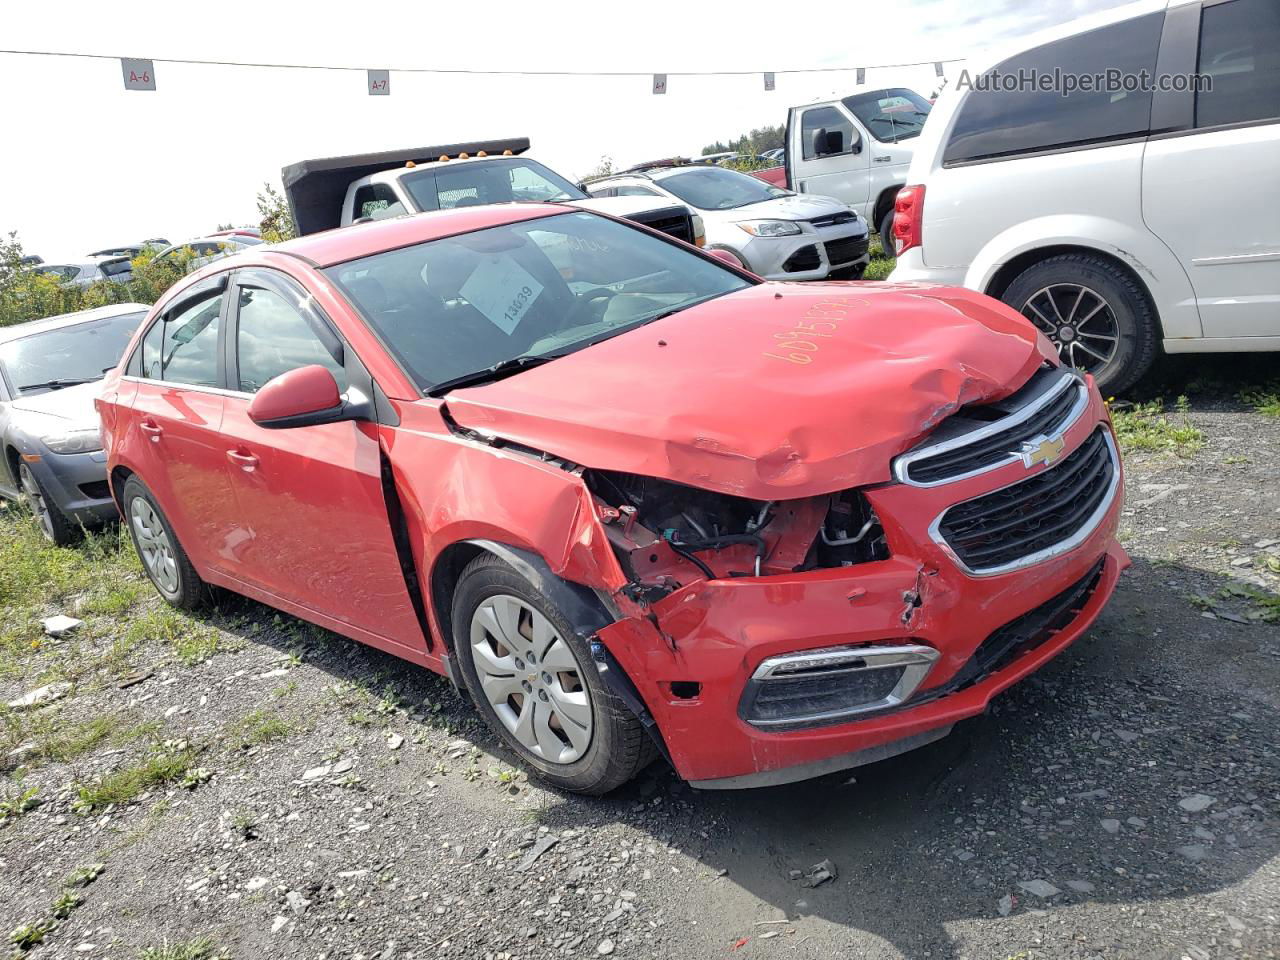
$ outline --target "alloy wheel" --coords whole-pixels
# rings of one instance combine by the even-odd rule
[[[142,497],[135,497],[130,506],[130,521],[142,560],[154,582],[167,594],[177,594],[179,587],[179,573],[172,543],[158,514],[147,500]]]
[[[44,495],[29,467],[24,462],[19,468],[19,479],[22,492],[27,503],[38,522],[43,535],[51,541],[55,539],[55,535],[52,516]]]
[[[570,764],[584,756],[592,740],[593,708],[586,683],[574,654],[551,621],[527,602],[513,595],[499,594],[484,599],[473,614],[470,632],[471,654],[484,696],[507,731],[530,753],[551,763]]]
[[[1113,309],[1105,298],[1089,287],[1076,283],[1055,283],[1042,288],[1027,298],[1020,312],[1040,329],[1056,347],[1063,362],[1081,370],[1095,375],[1110,363],[1115,356],[1119,345],[1119,328]]]

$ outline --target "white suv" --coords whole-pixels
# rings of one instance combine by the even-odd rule
[[[890,280],[924,280],[963,285],[1005,300],[1043,330],[1067,361],[1094,374],[1105,394],[1125,390],[1145,372],[1161,346],[1167,353],[1280,350],[1280,2],[1268,0],[1145,0],[1023,40],[1017,48],[972,64],[969,77],[944,93],[926,124],[895,209],[894,238],[899,260]],[[1109,72],[1119,82],[1066,92],[1066,78]]]

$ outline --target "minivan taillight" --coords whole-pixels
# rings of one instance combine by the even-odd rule
[[[892,229],[897,257],[910,249],[922,245],[922,228],[925,185],[908,185],[899,190],[896,196]]]

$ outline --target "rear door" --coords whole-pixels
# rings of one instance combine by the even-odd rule
[[[1274,0],[1230,0],[1205,4],[1200,12],[1196,70],[1211,85],[1194,93],[1194,127],[1149,142],[1143,165],[1143,216],[1147,225],[1176,254],[1191,280],[1205,338],[1280,336],[1280,5]]]
[[[865,216],[869,193],[870,152],[867,138],[853,117],[837,102],[799,109],[798,122],[791,124],[791,156],[795,159],[790,170],[791,180],[795,191],[835,197]]]
[[[219,434],[226,396],[220,360],[225,333],[226,279],[225,274],[187,290],[148,328],[130,361],[124,378],[135,386],[131,405],[120,413],[128,422],[121,441],[129,451],[128,462],[152,491],[196,566],[223,569],[233,531],[234,509],[225,467],[224,445]]]
[[[393,537],[383,487],[382,464],[376,424],[351,421],[285,429],[260,428],[247,414],[254,394],[269,381],[288,371],[316,363],[330,369],[343,392],[374,390],[367,371],[299,283],[277,271],[257,269],[236,272],[225,359],[232,391],[228,397],[221,431],[223,464],[238,505],[233,576],[282,599],[420,651],[426,644],[407,587]]]

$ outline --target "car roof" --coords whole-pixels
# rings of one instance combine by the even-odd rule
[[[112,305],[31,321],[9,326],[0,327],[0,343],[4,343],[34,334],[95,320],[104,319],[132,313],[146,313],[151,309],[149,305],[137,303],[126,303]]]
[[[423,242],[503,225],[574,212],[584,212],[567,204],[514,203],[463,207],[367,222],[315,233],[266,248],[262,253],[283,253],[301,257],[323,267]]]

